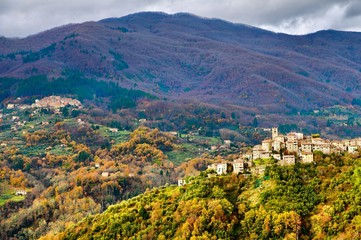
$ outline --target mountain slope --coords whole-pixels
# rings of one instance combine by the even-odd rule
[[[0,39],[0,76],[15,77],[25,77],[42,74],[50,76],[61,76],[64,70],[77,70],[95,78],[118,82],[122,87],[135,88],[163,97],[174,99],[192,99],[219,104],[232,104],[250,107],[256,106],[267,112],[280,112],[292,108],[300,110],[308,110],[338,104],[348,104],[361,93],[360,83],[361,77],[361,33],[325,31],[303,36],[293,36],[274,33],[260,29],[215,19],[206,19],[183,13],[171,15],[160,13],[139,13],[124,17],[64,26],[22,39]]]
[[[361,212],[359,207],[360,199],[360,158],[353,156],[324,156],[317,154],[317,161],[315,165],[301,165],[282,167],[274,165],[266,169],[265,176],[245,178],[241,175],[230,175],[207,178],[205,172],[196,178],[190,179],[191,183],[181,187],[172,186],[147,192],[137,197],[110,207],[104,213],[88,217],[56,236],[60,239],[311,239],[357,239],[361,236],[360,226]],[[51,234],[42,239],[51,239]]]

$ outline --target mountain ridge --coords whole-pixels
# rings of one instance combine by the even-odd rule
[[[276,33],[246,25],[231,23],[223,20],[203,18],[186,13],[171,14],[148,12],[142,12],[119,18],[111,18],[59,27],[22,39],[0,39],[0,50],[1,58],[0,77],[17,77],[24,78],[34,75],[46,75],[50,77],[59,77],[67,69],[79,71],[96,79],[116,82],[124,87],[138,89],[163,98],[178,100],[193,99],[218,105],[237,105],[251,108],[257,107],[263,112],[273,112],[282,113],[292,111],[307,111],[337,105],[348,105],[361,94],[361,56],[360,51],[361,33],[327,30],[300,36]]]

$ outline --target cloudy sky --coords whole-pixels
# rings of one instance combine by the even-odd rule
[[[291,34],[304,34],[324,29],[332,29],[354,31],[361,31],[361,0],[59,0],[0,0],[0,35],[8,37],[23,37],[58,26],[70,23],[76,23],[112,17],[120,17],[132,13],[144,11],[160,11],[168,13],[189,12],[203,17],[224,19],[232,22],[248,24],[278,32],[283,32]]]

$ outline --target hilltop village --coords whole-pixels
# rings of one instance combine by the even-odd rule
[[[279,161],[280,165],[294,164],[296,159],[303,163],[309,163],[313,162],[313,154],[315,151],[319,151],[325,154],[339,153],[347,151],[350,153],[355,153],[360,146],[361,148],[361,139],[341,140],[327,140],[320,138],[320,134],[315,134],[311,136],[306,136],[302,133],[296,132],[292,132],[285,135],[279,134],[278,129],[276,128],[272,128],[272,138],[263,140],[261,144],[253,147],[252,152],[252,156],[247,155],[243,155],[244,158],[249,159],[260,159],[273,158]]]
[[[41,111],[45,110],[51,110],[57,115],[62,114],[61,110],[66,107],[70,107],[73,109],[81,109],[83,108],[82,104],[79,100],[75,99],[57,96],[49,96],[41,99],[35,99],[35,102],[30,105],[28,104],[24,104],[20,103],[22,99],[18,97],[15,101],[7,103],[6,110],[13,111],[10,113],[4,113],[0,109],[0,120],[3,121],[3,118],[10,117],[11,123],[12,123],[11,130],[14,131],[18,131],[22,127],[23,127],[29,123],[16,114],[19,110],[22,111],[29,111],[30,116],[39,115]],[[50,123],[46,121],[44,121],[39,124],[46,125]],[[82,124],[83,122],[80,118],[77,123]],[[34,126],[31,124],[28,126],[34,130]]]
[[[311,136],[306,136],[302,133],[296,132],[291,132],[284,135],[279,133],[278,128],[271,128],[272,138],[263,140],[260,145],[256,145],[250,150],[241,154],[241,157],[231,162],[220,162],[222,163],[208,165],[208,170],[212,170],[219,175],[226,174],[231,172],[235,174],[243,173],[247,175],[251,173],[254,174],[263,174],[267,165],[273,161],[282,166],[289,165],[293,165],[297,162],[302,163],[310,163],[314,162],[314,153],[317,151],[327,154],[347,152],[352,154],[357,152],[358,149],[361,148],[361,138],[346,140],[332,140],[322,139],[318,133]],[[185,180],[181,179],[177,182],[179,186],[183,185],[187,183]]]
[[[37,99],[34,101],[36,102],[31,105],[12,103],[8,103],[6,108],[9,109],[18,109],[22,110],[32,108],[50,108],[54,109],[59,110],[59,109],[69,105],[70,106],[78,108],[82,108],[82,105],[80,101],[76,99],[68,98],[57,96],[49,96],[41,99]]]

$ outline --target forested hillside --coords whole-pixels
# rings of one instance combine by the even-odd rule
[[[35,89],[31,92],[44,94],[50,91],[64,92],[64,85],[69,87],[81,97],[96,102],[94,96],[110,98],[111,104],[104,105],[115,111],[122,107],[135,107],[134,96],[154,96],[174,110],[175,115],[184,115],[183,109],[193,108],[190,103],[204,104],[211,108],[217,108],[228,116],[233,112],[243,125],[250,125],[255,117],[261,126],[268,127],[273,124],[296,124],[299,129],[323,130],[335,136],[352,134],[360,123],[360,82],[361,78],[360,33],[328,30],[302,36],[279,34],[245,25],[232,23],[216,19],[207,19],[184,13],[170,15],[162,13],[147,12],[134,14],[123,17],[63,26],[21,39],[0,38],[0,85],[7,87],[0,91],[0,99],[16,96],[24,92],[24,88],[17,90],[7,79],[25,86],[32,85]],[[93,81],[110,82],[123,89],[119,94],[125,93],[126,97],[114,97],[113,93],[97,91],[100,85]],[[161,130],[183,127],[171,124],[174,116],[165,114],[161,105],[152,105],[164,114],[164,118],[148,113],[153,118],[168,122],[162,123]],[[330,108],[341,108],[346,106],[348,114],[335,117],[314,115],[314,111],[326,111]],[[35,87],[32,77],[44,76],[50,82],[49,90],[43,88],[44,84]],[[87,77],[78,82],[76,77],[69,78],[69,72],[79,73]],[[53,88],[54,84],[62,86],[59,90]],[[90,85],[97,85],[95,90]]]
[[[361,33],[328,30],[301,36],[286,35],[216,19],[206,19],[185,13],[173,14],[146,12],[123,17],[63,26],[21,39],[0,38],[0,239],[279,239],[361,239],[361,158],[356,144],[341,145],[355,154],[346,152],[328,155],[314,151],[312,164],[300,164],[299,153],[295,151],[294,166],[278,166],[276,158],[252,159],[252,147],[271,135],[273,126],[282,134],[293,131],[328,139],[352,138],[361,136]],[[206,167],[211,164],[230,162],[242,160],[245,167],[240,174],[217,175]],[[288,153],[284,139],[280,143],[280,154]],[[258,175],[256,167],[268,165],[264,174]],[[262,149],[270,153],[273,146],[266,142]],[[178,179],[185,179],[188,184],[176,187]]]
[[[0,239],[35,239],[50,232],[55,233],[61,231],[71,223],[75,223],[90,214],[101,213],[109,206],[142,193],[148,188],[177,182],[177,178],[185,175],[196,174],[205,169],[207,164],[213,161],[219,153],[209,151],[211,144],[219,145],[223,142],[219,137],[193,136],[186,134],[169,133],[149,128],[139,123],[137,119],[131,121],[135,129],[123,130],[116,118],[111,118],[112,114],[105,110],[73,107],[69,105],[58,109],[47,107],[39,108],[20,103],[14,103],[1,111],[0,126]],[[235,145],[223,154],[238,153],[240,149]]]
[[[49,235],[41,239],[196,239],[361,239],[361,159],[358,154],[352,155],[335,155],[327,156],[317,152],[315,164],[306,165],[298,164],[294,166],[284,167],[274,165],[267,167],[264,176],[227,175],[215,177],[207,177],[207,172],[202,172],[199,176],[189,178],[190,184],[181,187],[171,186],[150,190],[139,196],[110,207],[104,213],[84,218],[81,222],[71,226],[65,231],[55,236]]]

